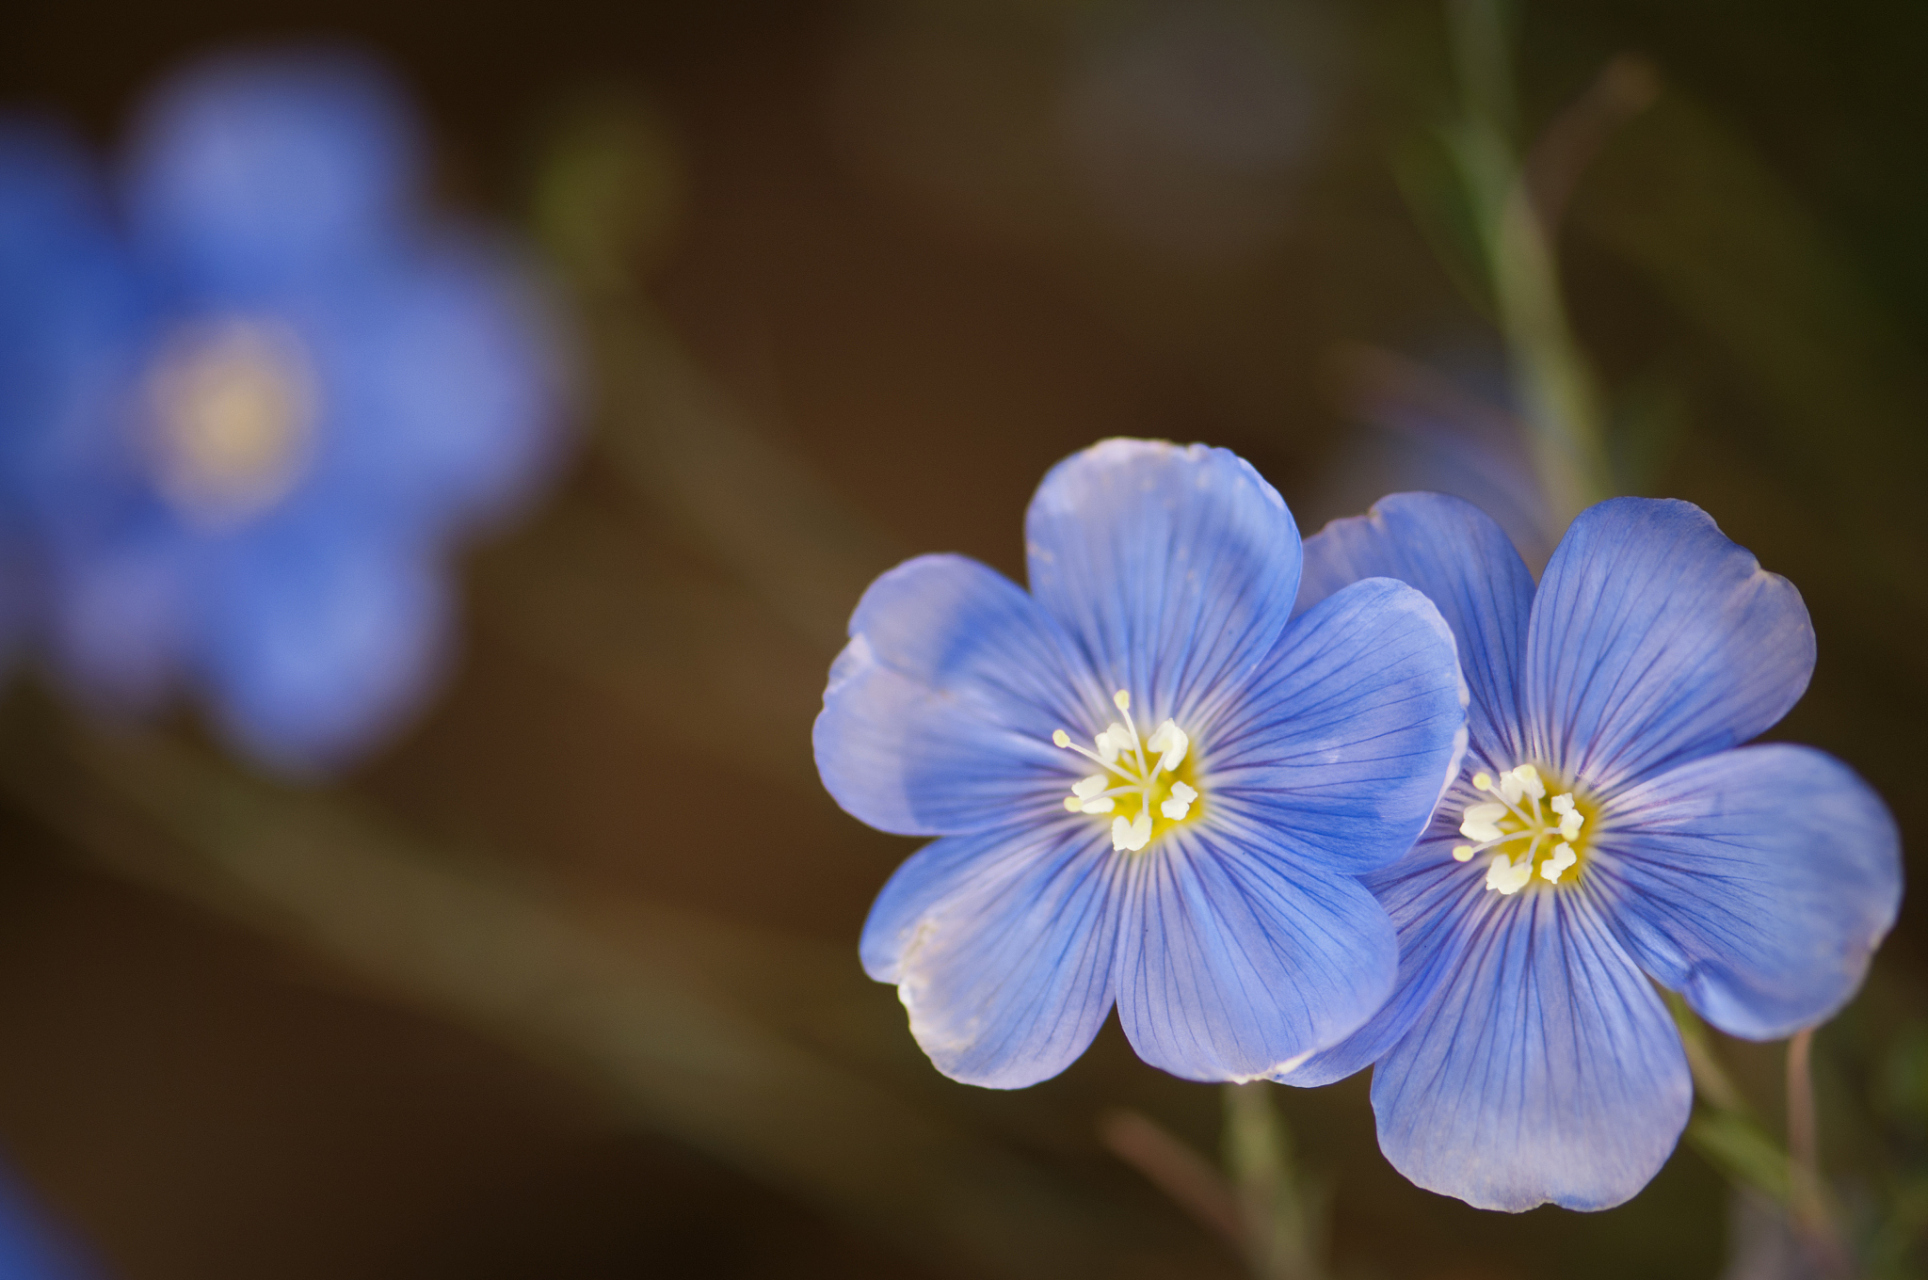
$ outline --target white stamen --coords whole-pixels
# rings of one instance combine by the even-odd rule
[[[1523,856],[1519,863],[1513,863],[1505,853],[1496,853],[1489,867],[1486,878],[1486,887],[1507,896],[1517,893],[1529,882],[1533,873],[1532,861],[1530,855]]]
[[[1114,819],[1112,830],[1114,850],[1135,852],[1143,849],[1149,842],[1151,834],[1151,815],[1147,812],[1141,812],[1136,819],[1129,822],[1121,816]]]
[[[1197,791],[1182,782],[1175,782],[1172,787],[1171,796],[1161,804],[1160,811],[1167,818],[1175,821],[1182,820],[1188,816],[1190,805],[1197,797]]]
[[[1161,748],[1153,746],[1153,749],[1164,751],[1160,764],[1165,771],[1173,773],[1188,753],[1189,745],[1189,737],[1168,718],[1163,727],[1169,730],[1168,745]]]
[[[1484,842],[1498,839],[1502,835],[1496,823],[1508,813],[1504,805],[1496,803],[1487,803],[1468,807],[1463,814],[1463,820],[1460,830],[1461,834],[1473,840]]]
[[[1479,771],[1470,779],[1475,789],[1496,797],[1496,801],[1464,806],[1460,833],[1476,843],[1452,846],[1453,859],[1464,864],[1491,847],[1498,846],[1487,866],[1485,888],[1507,895],[1515,894],[1527,886],[1536,875],[1549,883],[1560,884],[1565,873],[1579,864],[1580,856],[1574,845],[1586,820],[1579,811],[1572,791],[1552,795],[1545,809],[1540,802],[1548,797],[1548,786],[1535,765],[1522,764],[1493,776]],[[1540,862],[1542,848],[1551,850]]]
[[[1577,864],[1578,858],[1570,844],[1561,843],[1556,848],[1552,857],[1540,865],[1540,875],[1549,882],[1557,883],[1565,870]]]
[[[1158,773],[1175,769],[1187,756],[1191,739],[1169,718],[1163,721],[1143,742],[1129,716],[1130,696],[1120,689],[1112,700],[1125,719],[1111,723],[1093,738],[1095,750],[1077,745],[1063,729],[1053,732],[1052,741],[1061,748],[1073,750],[1107,771],[1083,777],[1072,785],[1072,794],[1061,802],[1067,811],[1091,814],[1114,813],[1112,831],[1115,850],[1136,852],[1148,846],[1153,832],[1153,809],[1174,823],[1188,818],[1199,793],[1191,786],[1172,777],[1169,792],[1159,800]],[[1130,818],[1114,811],[1122,807],[1129,813],[1135,797],[1137,814]]]

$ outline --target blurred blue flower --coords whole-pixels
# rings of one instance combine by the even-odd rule
[[[915,558],[877,579],[856,609],[814,730],[823,783],[847,812],[886,832],[941,836],[902,865],[873,906],[860,947],[867,973],[898,988],[917,1040],[941,1071],[966,1083],[1019,1088],[1058,1074],[1088,1046],[1115,1002],[1126,1034],[1145,1061],[1188,1079],[1248,1079],[1333,1042],[1361,1024],[1389,991],[1397,960],[1387,915],[1355,877],[1399,857],[1423,828],[1463,749],[1465,695],[1448,630],[1420,593],[1386,579],[1354,585],[1294,622],[1301,557],[1295,523],[1281,498],[1242,460],[1223,450],[1114,439],[1073,456],[1048,473],[1026,515],[1030,593],[977,562],[952,555]]]
[[[1827,1019],[1852,996],[1899,906],[1898,832],[1880,799],[1841,762],[1801,745],[1742,745],[1780,720],[1805,691],[1816,655],[1812,627],[1797,591],[1724,536],[1705,513],[1686,502],[1617,498],[1583,512],[1558,546],[1538,587],[1501,528],[1470,504],[1434,493],[1386,497],[1369,516],[1338,521],[1308,541],[1300,608],[1311,611],[1361,577],[1392,576],[1425,590],[1453,628],[1472,693],[1466,766],[1422,839],[1400,863],[1366,878],[1399,927],[1401,966],[1394,996],[1356,1035],[1279,1077],[1290,1084],[1323,1084],[1375,1063],[1372,1093],[1382,1151],[1413,1182],[1480,1207],[1518,1211],[1549,1201],[1575,1209],[1604,1209],[1633,1197],[1664,1164],[1687,1120],[1693,1090],[1680,1038],[1652,983],[1675,991],[1716,1028],[1749,1039],[1777,1038]]]
[[[558,343],[529,278],[506,251],[468,230],[427,219],[419,209],[423,156],[404,98],[377,68],[345,53],[292,52],[227,56],[199,65],[163,87],[142,112],[117,192],[122,225],[111,225],[90,192],[87,162],[50,136],[0,150],[0,223],[6,230],[0,369],[29,364],[39,382],[1,398],[10,502],[29,515],[46,550],[42,586],[54,663],[89,698],[108,707],[146,709],[180,682],[199,687],[230,738],[265,762],[298,772],[337,766],[376,741],[422,701],[445,663],[453,633],[447,561],[460,536],[526,497],[559,456],[562,393]]]

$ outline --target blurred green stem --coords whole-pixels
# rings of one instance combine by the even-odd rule
[[[1592,375],[1567,323],[1553,241],[1536,205],[1516,145],[1508,31],[1499,0],[1447,0],[1464,114],[1447,130],[1448,145],[1472,207],[1509,360],[1519,411],[1531,430],[1534,466],[1547,507],[1548,531],[1557,537],[1580,511],[1614,492],[1601,428],[1603,417]]]
[[[643,286],[674,234],[684,179],[664,123],[636,101],[614,96],[585,103],[552,137],[532,194],[539,234],[575,290],[588,341],[598,444],[619,475],[774,609],[802,639],[828,657],[843,646],[848,613],[873,577],[906,554],[712,376],[650,300]]]
[[[1240,1252],[1245,1252],[1246,1233],[1238,1200],[1229,1183],[1212,1162],[1152,1118],[1136,1110],[1121,1109],[1102,1116],[1099,1125],[1100,1138],[1112,1153],[1134,1168],[1190,1216]]]
[[[1747,1115],[1750,1110],[1743,1096],[1717,1057],[1706,1026],[1679,995],[1673,992],[1663,992],[1664,997],[1677,1025],[1699,1098],[1719,1110]]]
[[[1786,1088],[1790,1196],[1789,1214],[1796,1233],[1816,1266],[1828,1277],[1847,1277],[1853,1272],[1819,1168],[1818,1131],[1812,1076],[1812,1029],[1802,1029],[1788,1040]]]
[[[1320,1261],[1324,1243],[1318,1225],[1317,1196],[1295,1173],[1289,1133],[1272,1100],[1273,1084],[1257,1081],[1223,1086],[1225,1113],[1225,1160],[1238,1203],[1244,1246],[1252,1276],[1260,1280],[1324,1280],[1326,1272]]]
[[[1697,1104],[1685,1134],[1687,1141],[1732,1184],[1760,1192],[1783,1207],[1790,1200],[1789,1165],[1785,1149],[1766,1133],[1748,1102],[1720,1062],[1707,1027],[1677,993],[1664,991],[1663,996],[1679,1031],[1694,1083]]]

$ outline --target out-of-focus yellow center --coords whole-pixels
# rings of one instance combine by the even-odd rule
[[[276,504],[294,487],[310,459],[318,405],[312,368],[299,337],[284,326],[256,320],[236,319],[186,330],[164,347],[148,376],[147,391],[152,423],[149,444],[159,490],[186,519],[203,527],[224,528],[241,524]]]
[[[1454,847],[1453,858],[1464,863],[1482,859],[1486,870],[1486,889],[1510,896],[1534,884],[1570,885],[1578,882],[1584,867],[1588,836],[1597,829],[1598,807],[1583,794],[1552,782],[1533,764],[1523,764],[1494,776],[1482,771],[1473,774],[1469,783],[1476,796],[1462,808],[1461,835],[1473,842]]]
[[[1123,718],[1095,736],[1093,749],[1076,745],[1062,728],[1053,734],[1053,744],[1087,757],[1099,770],[1077,782],[1062,803],[1068,812],[1109,816],[1114,851],[1139,853],[1166,831],[1199,818],[1204,800],[1194,771],[1197,758],[1189,736],[1169,718],[1142,738],[1130,714],[1130,695],[1121,689],[1112,700]]]

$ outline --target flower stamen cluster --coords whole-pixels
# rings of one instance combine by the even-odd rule
[[[1548,788],[1534,764],[1522,764],[1495,777],[1481,770],[1470,779],[1475,790],[1494,796],[1493,800],[1467,805],[1462,812],[1461,834],[1478,843],[1454,847],[1453,858],[1462,863],[1489,849],[1496,850],[1488,865],[1485,888],[1509,896],[1528,886],[1536,871],[1547,883],[1558,884],[1565,873],[1580,863],[1576,845],[1586,820],[1570,791],[1548,796]],[[1503,846],[1523,841],[1526,847],[1509,854]]]
[[[1085,756],[1105,770],[1079,780],[1063,803],[1067,812],[1093,814],[1112,813],[1122,799],[1138,798],[1138,813],[1130,819],[1119,813],[1111,822],[1114,851],[1142,851],[1152,839],[1154,811],[1173,823],[1187,819],[1200,793],[1175,773],[1190,751],[1190,737],[1168,717],[1142,742],[1130,715],[1130,693],[1119,689],[1112,699],[1124,720],[1112,723],[1094,737],[1095,749],[1075,744],[1063,728],[1053,732],[1053,744]]]
[[[256,320],[233,320],[203,329],[191,328],[166,345],[148,378],[147,390],[155,422],[151,442],[160,490],[196,526],[231,527],[275,504],[294,487],[309,456],[318,413],[315,373],[298,337],[288,325]]]

